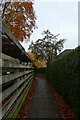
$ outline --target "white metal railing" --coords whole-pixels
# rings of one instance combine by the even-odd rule
[[[1,54],[0,63],[0,86],[2,89],[2,91],[0,91],[0,113],[2,116],[2,119],[7,118],[15,118],[17,114],[15,114],[16,112],[15,113],[16,109],[18,114],[19,109],[18,108],[21,102],[22,105],[23,98],[25,98],[26,97],[32,82],[34,77],[34,72],[33,67],[23,64],[20,63],[20,61],[4,54]],[[1,72],[1,67],[2,69],[2,75]],[[1,102],[3,103],[1,107]],[[1,113],[2,110],[2,114]]]

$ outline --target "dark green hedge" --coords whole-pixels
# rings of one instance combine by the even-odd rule
[[[64,97],[64,98],[67,102],[72,108],[76,113],[80,115],[80,76],[79,78],[80,72],[80,47],[79,47],[75,49],[71,51],[71,52],[64,56],[60,59],[56,60],[55,62],[51,62],[48,67],[48,79],[51,83],[53,86],[55,90],[56,91]]]
[[[35,70],[36,74],[46,74],[46,68],[36,68]]]

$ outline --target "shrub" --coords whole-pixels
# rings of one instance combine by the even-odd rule
[[[78,115],[80,112],[80,105],[79,107],[80,103],[80,76],[79,78],[80,72],[80,47],[77,48],[73,50],[69,53],[65,55],[60,59],[58,59],[55,61],[50,63],[48,67],[48,79],[51,83],[53,86],[55,90],[56,91],[64,97],[64,98],[67,102]]]
[[[35,71],[36,69],[36,74],[46,74],[46,68],[36,68]]]

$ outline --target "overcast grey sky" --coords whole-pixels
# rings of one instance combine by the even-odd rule
[[[79,0],[78,7],[78,43],[80,47],[80,2]]]
[[[43,0],[43,2],[40,0],[36,0],[34,6],[35,11],[36,13],[37,19],[36,23],[38,27],[38,29],[35,29],[32,35],[31,36],[31,40],[29,41],[36,41],[38,39],[44,37],[41,34],[43,30],[47,30],[48,29],[54,34],[58,34],[58,33],[60,34],[60,38],[64,38],[67,39],[67,40],[64,45],[64,49],[62,50],[67,49],[74,48],[78,46],[78,4],[77,0],[75,1],[76,0],[71,0],[70,2],[70,0],[66,2],[58,0],[53,1],[49,0]],[[30,42],[27,43],[27,45],[24,41],[23,45],[25,48],[26,51],[28,47],[29,46]]]

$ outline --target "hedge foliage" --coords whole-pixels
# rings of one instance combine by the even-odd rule
[[[35,68],[35,73],[38,74],[46,74],[46,68]]]
[[[72,108],[77,114],[78,115],[80,115],[80,75],[79,77],[80,73],[80,47],[78,47],[62,57],[61,59],[57,59],[56,61],[50,63],[48,67],[48,79],[51,83],[53,86],[56,92],[57,91],[60,95],[64,96],[63,97]]]

